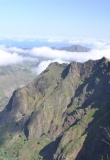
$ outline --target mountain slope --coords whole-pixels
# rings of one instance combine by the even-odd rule
[[[13,91],[18,88],[26,85],[33,80],[36,76],[33,72],[32,74],[32,68],[34,68],[35,62],[26,62],[22,64],[17,64],[6,66],[0,66],[0,110],[4,110],[2,109],[5,107],[9,100],[12,95]]]
[[[1,135],[0,140],[0,158],[6,159],[10,160],[16,158],[30,160],[38,159],[49,160],[65,160],[74,160],[72,159],[80,160],[84,160],[88,159],[93,160],[100,160],[101,156],[105,156],[110,152],[109,146],[105,144],[102,140],[102,138],[105,138],[103,134],[103,129],[99,126],[104,127],[109,126],[110,122],[110,110],[109,106],[110,102],[110,62],[106,58],[102,58],[102,59],[95,61],[90,60],[84,63],[73,62],[68,65],[55,63],[50,64],[48,68],[41,74],[31,83],[27,86],[22,88],[15,91],[8,104],[4,110],[0,115],[0,125],[1,123],[0,132]]]

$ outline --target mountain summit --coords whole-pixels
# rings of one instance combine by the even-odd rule
[[[94,61],[90,60],[84,63],[72,62],[68,64],[51,63],[46,70],[39,75],[36,79],[25,87],[14,91],[13,95],[10,100],[4,111],[0,113],[0,158],[5,160],[6,159],[11,160],[15,158],[22,160],[67,160],[99,160],[103,157],[110,153],[110,149],[108,145],[102,141],[102,138],[106,140],[102,128],[109,127],[110,123],[110,64],[109,60],[103,57],[102,59]]]
[[[91,49],[80,45],[72,45],[67,47],[55,48],[54,47],[51,49],[61,50],[62,51],[75,52],[89,52],[90,50]]]

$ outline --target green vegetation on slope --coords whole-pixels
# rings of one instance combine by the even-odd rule
[[[0,131],[1,135],[0,140],[0,159],[12,159],[17,158],[21,160],[41,160],[87,160],[99,160],[103,157],[109,156],[110,150],[109,146],[102,141],[104,137],[101,127],[105,127],[110,126],[110,106],[109,108],[110,100],[110,63],[105,57],[100,60],[94,61],[90,60],[84,63],[73,62],[69,65],[65,64],[61,64],[55,63],[49,65],[49,67],[32,82],[27,86],[22,88],[15,91],[4,111],[0,113],[0,125],[1,123]]]

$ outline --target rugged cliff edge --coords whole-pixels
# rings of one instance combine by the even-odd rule
[[[49,65],[47,69],[43,72],[31,83],[25,87],[22,88],[15,91],[4,111],[0,113],[0,159],[6,159],[10,160],[14,159],[27,160],[41,160],[39,159],[48,160],[99,160],[103,157],[110,153],[110,149],[108,145],[101,140],[106,138],[103,133],[103,127],[110,127],[110,62],[106,58],[102,58],[102,59],[94,61],[90,60],[84,63],[73,62],[69,64],[63,64],[53,63]]]

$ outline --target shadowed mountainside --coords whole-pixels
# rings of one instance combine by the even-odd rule
[[[27,160],[72,160],[100,160],[102,156],[104,157],[110,153],[110,147],[101,140],[105,138],[101,127],[109,127],[110,123],[110,62],[106,58],[102,58],[102,59],[94,61],[90,60],[84,63],[73,62],[69,64],[63,64],[53,63],[49,65],[47,69],[38,76],[35,80],[25,87],[14,91],[13,95],[10,100],[4,111],[0,113],[0,158],[11,160],[15,158],[22,160],[26,159]]]

